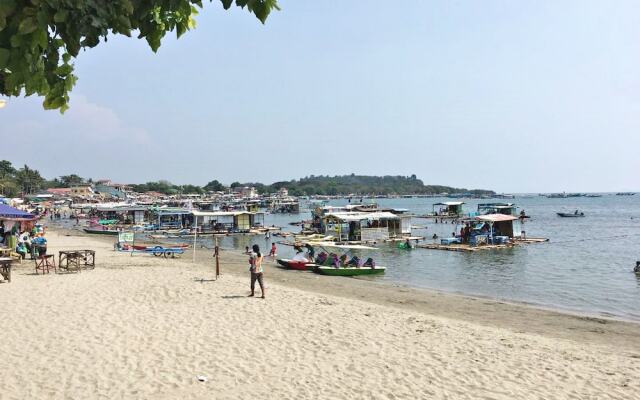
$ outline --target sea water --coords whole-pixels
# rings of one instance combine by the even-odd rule
[[[386,275],[359,279],[371,279],[417,287],[533,304],[557,309],[636,320],[640,320],[640,278],[633,271],[636,260],[640,260],[640,195],[632,196],[605,195],[597,198],[580,197],[551,199],[539,196],[517,197],[512,200],[465,200],[465,211],[477,211],[477,203],[497,201],[513,202],[530,216],[524,227],[528,237],[548,237],[549,242],[504,249],[484,250],[469,253],[422,249],[406,250],[398,249],[396,244],[380,244],[380,250],[353,252],[360,257],[374,257],[376,263],[387,267]],[[383,207],[404,208],[417,215],[431,212],[433,203],[450,200],[442,198],[404,198],[400,199],[375,199]],[[432,220],[415,218],[412,224],[427,229],[415,229],[413,234],[427,237],[426,242],[434,242],[431,238],[435,232],[439,237],[449,237],[456,228],[456,224],[436,223]],[[245,237],[225,237],[221,242],[222,246],[239,248],[256,243],[267,253],[272,241],[283,240],[275,235],[266,240],[263,236]],[[299,231],[299,227],[289,226],[289,222],[311,218],[309,213],[294,214],[269,214],[265,216],[265,224],[283,226],[290,231]],[[585,218],[560,218],[556,212],[572,212],[577,209],[585,213]],[[288,246],[278,245],[278,256],[292,256],[293,250]],[[332,201],[332,205],[348,204],[344,201]]]

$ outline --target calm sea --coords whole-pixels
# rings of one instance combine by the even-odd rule
[[[378,264],[388,267],[385,276],[369,278],[416,287],[529,303],[557,309],[609,316],[640,321],[640,278],[632,271],[636,260],[640,260],[640,195],[630,196],[606,195],[598,198],[583,198],[550,199],[542,197],[520,197],[507,201],[514,202],[531,216],[524,227],[528,236],[549,238],[550,242],[503,249],[463,253],[423,249],[401,250],[390,244],[381,245],[381,250],[361,253],[361,256],[373,256]],[[417,215],[432,211],[432,203],[448,199],[431,198],[427,199],[377,199],[381,206],[406,208]],[[414,230],[414,234],[430,237],[435,233],[442,237],[450,235],[454,228],[453,224],[437,224],[425,219],[414,219],[413,225],[426,228]],[[271,243],[261,237],[235,237],[223,239],[222,246],[241,248],[257,242],[264,249]],[[309,218],[309,213],[289,215],[267,215],[265,223],[286,226],[290,222]],[[578,208],[586,214],[585,218],[559,218],[555,212],[572,212]],[[465,200],[465,211],[476,211],[477,203],[488,200]],[[291,256],[292,249],[287,246],[279,246],[279,256]],[[335,200],[334,205],[347,203]],[[299,227],[287,227],[293,232]]]

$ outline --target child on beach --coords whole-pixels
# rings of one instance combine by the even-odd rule
[[[277,254],[276,253],[276,244],[274,243],[272,243],[271,248],[269,255],[270,257],[275,258]]]

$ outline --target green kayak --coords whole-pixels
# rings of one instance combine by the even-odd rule
[[[97,229],[83,228],[83,229],[86,233],[95,234],[108,235],[112,235],[116,236],[121,232],[116,230]]]
[[[343,268],[339,268],[324,266],[319,266],[313,270],[323,275],[340,276],[350,276],[369,275],[380,274],[384,273],[386,269],[385,267],[377,266],[374,268],[366,267],[354,268],[356,267]]]

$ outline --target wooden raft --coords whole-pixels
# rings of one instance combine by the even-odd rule
[[[464,252],[472,252],[484,250],[489,250],[511,248],[522,245],[529,244],[547,242],[550,240],[546,238],[528,238],[526,239],[514,239],[513,243],[503,244],[486,244],[475,246],[467,244],[455,244],[445,245],[436,243],[426,244],[417,244],[416,247],[420,248],[440,250]]]

